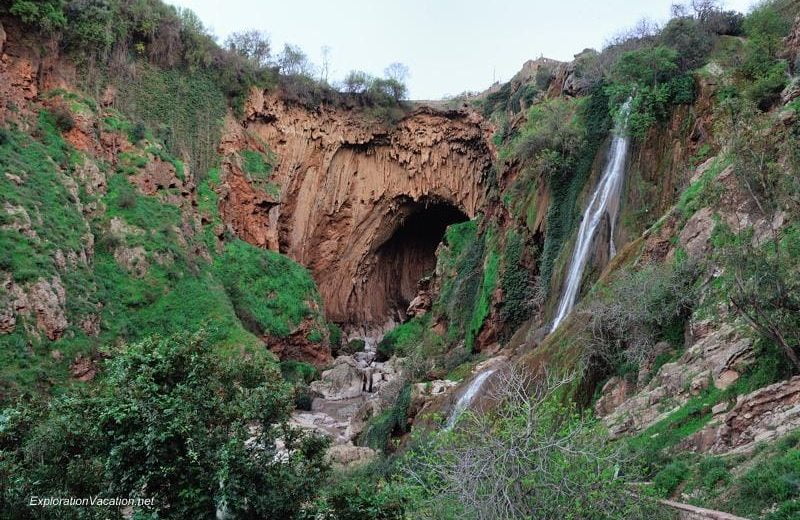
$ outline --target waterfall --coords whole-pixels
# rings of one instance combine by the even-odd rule
[[[451,429],[455,424],[462,413],[467,409],[486,380],[494,373],[496,369],[491,369],[483,371],[475,377],[461,396],[456,403],[450,415],[446,424],[446,430]]]
[[[609,157],[600,180],[584,213],[569,267],[566,281],[551,330],[555,330],[558,326],[569,314],[575,304],[584,270],[589,256],[591,243],[603,217],[608,214],[611,227],[609,250],[612,257],[616,254],[613,236],[615,223],[619,206],[619,199],[624,176],[629,139],[626,133],[627,120],[630,110],[630,98],[621,107],[619,118],[615,127]]]

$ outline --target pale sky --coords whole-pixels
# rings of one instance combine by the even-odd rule
[[[389,63],[399,61],[410,67],[410,77],[407,81],[411,99],[435,99],[468,91],[482,91],[495,80],[506,81],[529,59],[543,56],[566,61],[586,47],[601,48],[608,38],[646,18],[658,22],[666,20],[673,0],[513,0],[502,2],[487,0],[327,0],[167,0],[176,5],[192,9],[221,41],[231,32],[257,28],[268,33],[274,50],[280,50],[286,42],[299,45],[316,64],[321,64],[322,46],[330,47],[330,80],[340,80],[349,70],[358,69],[379,76]],[[726,8],[745,12],[754,0],[726,0]]]

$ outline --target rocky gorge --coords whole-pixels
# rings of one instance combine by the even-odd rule
[[[160,518],[201,517],[210,511],[241,518],[520,518],[523,510],[542,518],[752,518],[784,520],[800,513],[800,387],[798,343],[800,67],[800,5],[790,0],[768,2],[744,15],[712,5],[677,12],[664,26],[626,37],[600,50],[585,49],[568,62],[532,59],[508,82],[438,102],[409,101],[394,78],[367,78],[363,86],[337,86],[216,44],[181,11],[147,0],[158,22],[122,1],[105,7],[133,21],[105,50],[80,51],[81,6],[62,11],[73,25],[37,25],[18,14],[27,0],[0,3],[0,466],[2,511],[31,493],[155,493],[162,505],[146,512]],[[132,510],[106,510],[111,517],[132,517]]]

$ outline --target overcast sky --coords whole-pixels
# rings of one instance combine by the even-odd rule
[[[669,6],[676,0],[513,0],[501,2],[489,0],[269,0],[169,0],[172,4],[193,9],[221,41],[231,32],[252,28],[267,31],[274,49],[281,49],[286,42],[299,45],[315,63],[320,64],[322,46],[330,47],[331,80],[341,79],[349,70],[359,69],[379,76],[390,62],[400,61],[410,68],[409,88],[411,99],[436,99],[466,91],[481,91],[495,80],[507,81],[527,59],[543,56],[566,61],[586,47],[601,48],[608,38],[644,18],[662,23],[669,15]],[[725,6],[745,12],[754,0],[727,0]]]

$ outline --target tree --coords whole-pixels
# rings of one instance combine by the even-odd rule
[[[407,66],[399,62],[395,62],[388,65],[384,71],[384,76],[389,79],[393,80],[401,84],[405,83],[409,76],[409,70]]]
[[[353,70],[349,72],[342,82],[342,87],[345,92],[353,94],[362,94],[367,91],[372,81],[372,79],[366,72]]]
[[[659,45],[638,50],[626,52],[620,58],[615,67],[615,73],[622,81],[642,84],[654,87],[670,78],[678,69],[677,61],[678,55],[677,51],[668,47]]]
[[[24,406],[13,412],[15,420],[0,430],[0,477],[8,484],[3,491],[5,501],[30,515],[40,514],[33,508],[21,508],[30,495],[50,496],[102,494],[108,496],[154,498],[151,512],[162,518],[208,518],[221,509],[238,518],[295,518],[302,504],[310,498],[328,470],[324,458],[326,442],[287,427],[285,423],[292,408],[291,392],[268,353],[252,352],[249,357],[221,358],[201,334],[182,333],[168,338],[153,337],[125,348],[106,363],[103,377],[90,388],[79,388],[54,402],[37,417]]]
[[[320,69],[320,81],[321,81],[327,84],[328,80],[330,63],[330,59],[331,47],[327,45],[323,45],[321,49],[322,61],[322,65]]]
[[[279,68],[281,73],[287,75],[299,75],[310,76],[314,68],[309,61],[307,55],[297,46],[286,43],[284,48],[278,59]]]
[[[259,67],[263,67],[269,64],[271,48],[268,34],[264,32],[256,30],[249,30],[242,32],[233,32],[225,41],[225,47],[229,50],[236,53],[249,60]]]
[[[465,413],[454,429],[431,438],[418,440],[416,449],[405,460],[404,469],[412,503],[411,512],[423,511],[427,514],[409,515],[415,518],[459,518],[480,520],[522,518],[537,519],[571,518],[661,518],[667,514],[658,511],[658,504],[636,497],[628,488],[627,477],[617,475],[624,460],[619,447],[609,443],[601,425],[587,414],[580,414],[564,396],[574,381],[572,377],[558,378],[542,374],[535,378],[521,370],[506,366],[498,370],[488,397],[487,412],[479,415]]]

